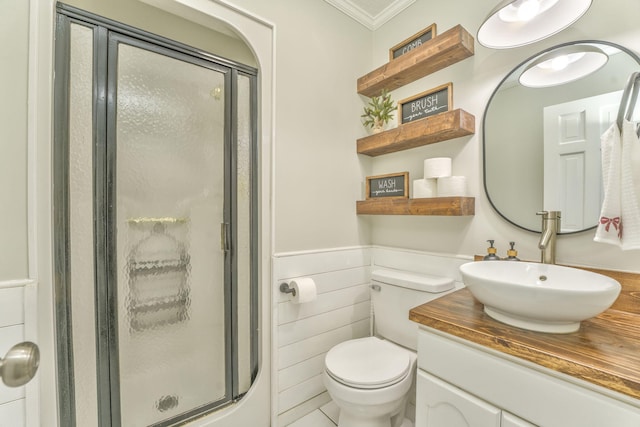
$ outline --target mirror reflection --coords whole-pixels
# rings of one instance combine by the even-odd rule
[[[607,42],[581,41],[556,46],[531,57],[513,70],[496,88],[485,111],[483,131],[484,179],[486,193],[495,210],[508,221],[519,227],[532,231],[540,232],[541,225],[536,213],[542,210],[558,210],[562,212],[561,233],[573,233],[595,227],[599,216],[602,196],[600,153],[600,135],[615,121],[622,92],[627,79],[632,72],[640,70],[640,58],[622,46]],[[518,82],[521,74],[542,55],[565,46],[594,46],[609,55],[606,64],[588,76],[564,84],[547,87],[525,87]]]

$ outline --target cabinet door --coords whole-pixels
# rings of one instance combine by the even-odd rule
[[[500,427],[501,421],[501,410],[423,371],[419,370],[417,377],[416,427]]]
[[[502,422],[501,427],[536,427],[535,425],[521,419],[511,414],[506,412],[502,412]]]

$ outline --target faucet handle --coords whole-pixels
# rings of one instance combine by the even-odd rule
[[[561,218],[561,211],[541,211],[536,213],[536,215],[540,215],[543,216],[543,219],[552,219],[552,220]]]

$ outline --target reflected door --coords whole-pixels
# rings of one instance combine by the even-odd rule
[[[548,211],[557,210],[562,212],[561,232],[574,232],[584,230],[597,224],[599,216],[602,197],[600,153],[600,136],[615,120],[621,96],[621,91],[605,94],[550,106],[544,108],[544,179],[543,208]]]

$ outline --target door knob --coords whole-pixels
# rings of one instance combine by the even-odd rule
[[[0,375],[4,384],[9,387],[19,387],[29,382],[35,375],[39,365],[40,357],[39,347],[35,343],[29,342],[22,342],[12,347],[7,353],[3,359],[0,359]]]

